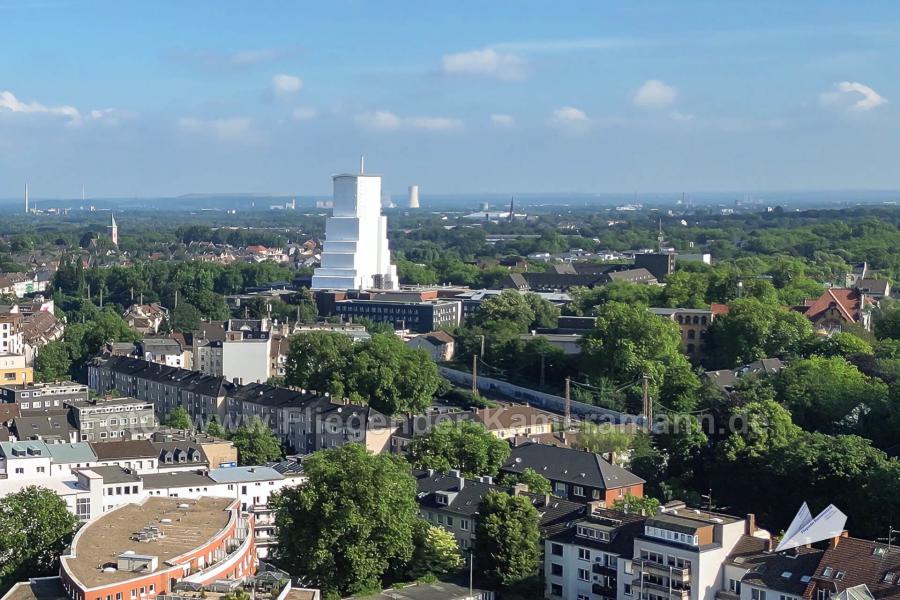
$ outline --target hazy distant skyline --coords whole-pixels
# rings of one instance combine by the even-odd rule
[[[541,2],[508,2],[148,3],[0,0],[0,197],[19,197],[26,179],[36,197],[77,197],[84,183],[89,196],[172,196],[190,193],[234,192],[328,194],[332,173],[357,169],[359,154],[367,155],[367,170],[385,175],[385,189],[399,195],[410,183],[420,184],[422,193],[609,192],[900,188],[900,79],[900,4],[825,1]]]

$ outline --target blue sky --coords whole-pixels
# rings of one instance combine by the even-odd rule
[[[383,173],[385,189],[400,194],[409,183],[419,183],[423,193],[532,192],[661,192],[900,188],[900,4],[893,2],[779,1],[538,2],[534,1],[246,2],[143,2],[0,0],[0,197],[17,197],[26,178],[37,196],[78,196],[82,183],[95,196],[158,196],[197,192],[328,193],[331,173],[355,168],[360,154],[366,154],[368,170]]]

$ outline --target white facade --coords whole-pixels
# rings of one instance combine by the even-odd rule
[[[236,381],[242,384],[258,383],[264,383],[270,378],[270,366],[271,338],[268,334],[260,337],[251,337],[246,335],[241,331],[228,332],[225,340],[222,344],[222,375],[231,381]]]
[[[316,269],[312,281],[312,289],[397,289],[396,267],[391,264],[388,244],[386,217],[381,215],[381,176],[344,174],[333,177],[333,215],[326,220],[326,233],[320,267]]]

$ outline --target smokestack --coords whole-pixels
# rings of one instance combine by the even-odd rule
[[[25,213],[28,214],[29,212],[29,194],[28,185],[26,181],[25,185],[24,194],[25,209]]]

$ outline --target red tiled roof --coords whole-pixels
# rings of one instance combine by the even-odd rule
[[[900,571],[900,550],[893,548],[888,553],[886,545],[850,537],[840,537],[836,546],[825,551],[813,578],[813,584],[808,587],[804,595],[807,599],[814,597],[814,588],[825,589],[838,594],[848,588],[864,584],[868,587],[873,596],[881,600],[900,598],[900,586],[897,582]],[[885,581],[886,573],[893,573],[891,581]],[[884,554],[876,553],[877,548],[884,550]],[[837,578],[839,571],[843,576]]]
[[[727,304],[719,303],[710,303],[710,310],[714,316],[720,316],[729,313],[729,308]]]
[[[848,288],[829,288],[817,299],[808,299],[805,304],[807,308],[804,313],[809,319],[814,320],[820,315],[834,305],[845,319],[853,323],[859,320],[862,304],[862,297],[856,289]],[[865,303],[872,304],[871,298],[865,298]]]

